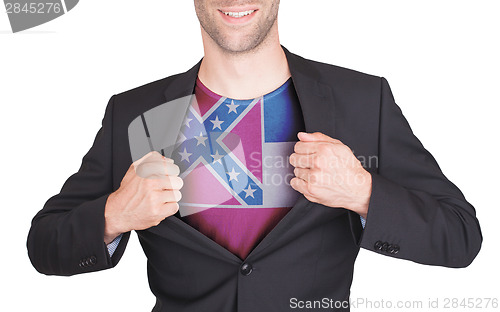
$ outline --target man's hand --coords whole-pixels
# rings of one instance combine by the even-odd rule
[[[181,194],[179,190],[183,185],[183,181],[178,175],[180,172],[179,167],[175,165],[173,160],[165,157],[155,151],[149,153],[133,163],[129,168],[121,182],[119,189],[109,195],[105,209],[105,225],[104,240],[107,245],[120,234],[133,230],[143,230],[157,225],[164,219],[176,213],[179,208],[178,202],[181,198]]]
[[[354,211],[366,219],[371,192],[371,174],[364,169],[349,147],[339,141],[319,132],[311,133],[298,132],[299,141],[294,145],[294,152],[290,157],[290,164],[295,167],[294,171],[295,177],[291,179],[290,183],[293,188],[301,193],[310,201],[333,207],[342,207]]]

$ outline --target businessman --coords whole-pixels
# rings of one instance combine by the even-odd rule
[[[112,268],[120,261],[132,230],[136,231],[148,261],[148,276],[151,289],[157,300],[152,311],[288,311],[297,309],[297,302],[320,303],[312,308],[347,311],[354,263],[360,247],[388,256],[424,264],[466,268],[473,260],[481,248],[482,237],[475,211],[457,187],[444,176],[435,160],[414,135],[394,100],[388,82],[383,78],[305,59],[292,53],[280,44],[277,21],[279,0],[231,1],[194,0],[195,8],[200,23],[205,56],[187,72],[165,78],[113,96],[107,105],[101,127],[79,170],[66,181],[60,193],[50,198],[33,220],[27,243],[29,257],[38,272],[51,275],[71,275]]]

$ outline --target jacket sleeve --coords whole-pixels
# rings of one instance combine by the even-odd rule
[[[42,210],[37,213],[33,219],[27,240],[28,255],[35,269],[41,273],[49,275],[70,275],[106,269],[115,266],[121,257],[130,234],[126,232],[111,259],[104,241],[104,209],[109,194],[113,192],[112,163],[112,134],[113,96],[108,103],[102,123],[91,148],[83,158],[79,170],[68,178],[64,184],[59,194],[53,196],[47,200]]]
[[[393,257],[410,260],[418,263],[451,267],[467,267],[479,252],[482,242],[481,230],[472,205],[468,203],[459,189],[444,176],[436,161],[415,136],[394,99],[388,83],[385,79],[381,77],[381,90],[378,169],[372,173],[372,192],[364,230],[360,230],[359,221],[354,223],[355,217],[351,215],[351,221],[360,247]]]

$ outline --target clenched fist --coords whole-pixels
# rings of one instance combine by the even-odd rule
[[[155,151],[147,154],[140,159],[132,163],[121,182],[119,189],[109,195],[105,208],[105,225],[104,240],[107,245],[120,234],[133,230],[143,230],[158,225],[161,221],[177,212],[179,208],[178,202],[181,198],[181,194],[180,189],[183,185],[183,181],[179,176],[180,170],[173,160],[165,157]]]
[[[295,167],[294,171],[295,177],[291,179],[290,184],[293,188],[303,194],[308,200],[331,207],[342,207],[354,211],[366,219],[371,193],[372,181],[370,173],[364,169],[349,147],[338,140],[319,132],[311,133],[298,132],[299,141],[294,145],[294,152],[290,156],[290,164]]]

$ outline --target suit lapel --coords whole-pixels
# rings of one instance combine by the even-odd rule
[[[167,87],[164,92],[165,97],[165,101],[168,102],[184,96],[187,96],[193,94],[197,76],[202,60],[200,60],[197,64],[187,71],[176,76],[172,82]]]
[[[313,132],[318,131],[334,137],[335,121],[335,103],[332,91],[330,87],[322,82],[320,73],[313,69],[308,61],[297,55],[290,53],[286,48],[282,47],[286,54],[293,81],[299,100],[303,114],[305,126],[307,132]]]
[[[311,132],[318,131],[334,137],[334,120],[335,104],[331,88],[321,82],[321,75],[311,67],[307,60],[289,52],[286,48],[282,46],[286,55],[294,86],[298,96],[303,115],[306,131]],[[299,222],[311,206],[310,202],[301,194],[292,208],[263,240],[252,250],[247,259],[261,252],[282,235],[297,222]],[[179,75],[165,90],[165,99],[167,103],[181,97],[193,94],[197,75],[201,64],[201,60],[185,73]],[[239,260],[235,255],[186,223],[181,220],[179,212],[164,220],[179,229],[185,229],[187,235],[201,244],[208,244],[220,254],[232,261]],[[187,101],[182,108],[184,115],[178,117],[183,120],[189,106]],[[179,125],[176,134],[180,131]]]

